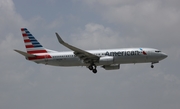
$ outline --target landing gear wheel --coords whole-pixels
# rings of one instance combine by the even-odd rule
[[[93,73],[97,73],[97,69],[93,69],[93,71],[92,69]]]
[[[151,68],[154,68],[154,65],[152,63]]]
[[[88,70],[91,70],[94,74],[97,73],[96,65],[95,64],[91,64],[88,68],[90,69]]]
[[[93,70],[93,66],[91,65],[87,68],[89,68],[89,70]]]

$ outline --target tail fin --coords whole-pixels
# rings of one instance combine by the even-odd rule
[[[21,30],[24,41],[27,52],[27,53],[31,54],[42,53],[47,53],[48,52],[47,49],[44,48],[35,38],[28,30],[29,29],[23,28],[21,28]]]

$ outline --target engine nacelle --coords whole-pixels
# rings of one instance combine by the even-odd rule
[[[114,57],[110,56],[103,56],[105,57],[100,57],[99,62],[101,64],[106,65],[113,64],[114,60]]]
[[[103,65],[102,67],[106,70],[113,70],[120,69],[120,65],[118,64],[114,64],[110,65]]]

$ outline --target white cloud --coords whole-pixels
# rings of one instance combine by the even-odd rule
[[[48,23],[48,28],[51,29],[53,29],[61,26],[63,22],[62,23],[62,18],[61,17],[54,20],[51,22],[50,23],[49,25]]]
[[[100,49],[96,47],[105,48],[109,48],[118,44],[119,43],[120,43],[118,39],[118,34],[120,33],[115,32],[109,28],[108,27],[104,27],[103,25],[93,23],[89,23],[85,25],[85,30],[79,29],[79,33],[73,34],[71,35],[73,39],[72,39],[74,44],[75,44],[81,48],[91,49],[95,48],[93,49]]]
[[[27,24],[18,13],[15,12],[14,2],[13,4],[12,0],[1,0],[0,3],[0,10],[1,16],[0,18],[1,28],[0,32],[4,34],[5,34],[6,30],[10,30],[8,31],[11,32],[15,29],[14,28],[18,27],[19,29],[19,26],[23,25],[27,25]]]
[[[139,38],[128,36],[124,36],[119,32],[117,32],[113,30],[109,27],[106,27],[100,24],[90,23],[89,23],[85,25],[85,29],[78,29],[77,33],[71,35],[71,36],[73,39],[72,40],[74,44],[75,45],[81,48],[88,49],[97,49],[114,48],[132,47],[135,46],[140,47],[141,45]]]
[[[79,29],[78,33],[77,34],[73,34],[71,35],[73,39],[72,40],[74,44],[79,47],[85,49],[96,49],[109,48],[116,47],[114,46],[119,47],[121,45],[123,45],[123,40],[119,40],[120,36],[119,38],[119,33],[114,31],[108,27],[104,27],[103,25],[93,23],[89,23],[85,25],[85,29],[83,30],[84,29]]]
[[[139,0],[135,1],[131,0],[125,1],[127,0],[110,0],[112,1],[104,0],[84,0],[82,1],[86,3],[91,7],[95,7],[92,9],[94,9],[101,14],[103,18],[113,23],[124,24],[128,25],[133,26],[133,28],[138,26],[142,28],[142,29],[145,28],[150,29],[154,31],[159,28],[160,30],[162,27],[164,28],[168,26],[172,26],[179,22],[180,14],[180,8],[178,7],[167,6],[167,5],[169,2],[167,1],[165,2],[161,0]],[[177,2],[173,2],[174,4]]]

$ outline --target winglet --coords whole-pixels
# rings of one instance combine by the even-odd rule
[[[62,44],[65,43],[62,39],[58,33],[55,33],[59,42]]]
[[[19,50],[13,50],[15,51],[26,57],[36,57],[36,55],[33,55]]]

